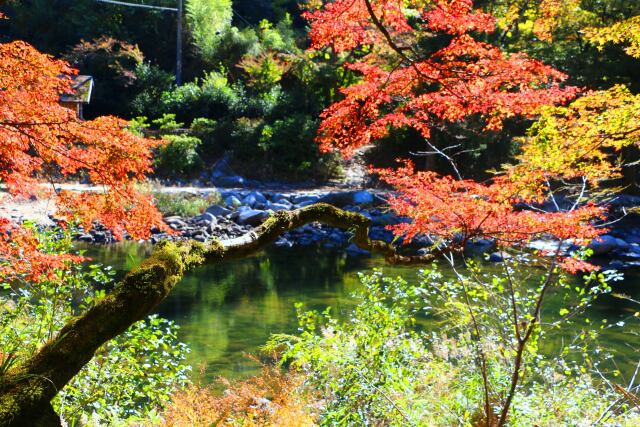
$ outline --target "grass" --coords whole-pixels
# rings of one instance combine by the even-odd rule
[[[156,201],[156,205],[162,214],[166,216],[178,215],[184,217],[193,217],[201,214],[211,205],[220,203],[221,199],[218,193],[197,194],[185,193],[173,193],[153,192]]]

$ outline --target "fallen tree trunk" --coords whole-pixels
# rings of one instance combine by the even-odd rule
[[[360,248],[383,254],[388,262],[398,264],[429,262],[434,255],[404,256],[398,254],[394,246],[383,241],[371,240],[368,235],[370,219],[357,213],[347,212],[327,204],[317,204],[289,212],[284,211],[276,213],[257,228],[238,238],[222,241],[215,240],[205,244],[192,241],[171,242],[167,241],[159,243],[150,257],[137,268],[127,274],[111,293],[83,314],[69,321],[53,339],[47,343],[32,357],[13,368],[0,379],[0,426],[60,426],[60,421],[50,403],[59,391],[90,361],[97,349],[108,341],[127,330],[134,323],[145,318],[161,301],[165,299],[186,272],[200,265],[249,256],[275,240],[283,233],[309,223],[316,222],[352,231],[354,243]]]

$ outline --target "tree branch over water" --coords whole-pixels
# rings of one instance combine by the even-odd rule
[[[275,214],[254,230],[240,237],[222,241],[214,240],[204,244],[190,240],[177,242],[164,241],[158,244],[151,256],[138,267],[127,274],[112,292],[84,313],[68,322],[54,339],[44,345],[34,356],[15,367],[0,379],[0,425],[60,425],[59,419],[49,403],[57,394],[91,359],[96,351],[105,343],[127,330],[132,324],[145,318],[158,304],[164,300],[187,272],[201,265],[218,263],[226,260],[246,257],[255,253],[274,241],[284,233],[310,223],[317,222],[353,232],[353,242],[362,249],[383,254],[388,263],[407,264],[430,262],[436,255],[406,256],[398,254],[394,246],[385,242],[369,238],[370,219],[358,213],[348,212],[326,204],[317,204],[292,211],[282,211]]]

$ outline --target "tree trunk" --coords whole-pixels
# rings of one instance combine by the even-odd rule
[[[171,242],[167,241],[159,243],[150,257],[137,268],[127,274],[111,293],[83,314],[70,320],[52,340],[44,345],[34,356],[13,368],[0,379],[0,426],[40,425],[45,426],[56,426],[61,423],[51,407],[50,402],[56,395],[92,358],[96,350],[108,341],[127,330],[134,323],[145,318],[161,301],[165,299],[186,272],[200,265],[215,263],[225,260],[245,257],[259,250],[275,240],[283,233],[311,222],[317,222],[352,231],[354,235],[353,242],[362,249],[383,253],[389,263],[418,263],[433,260],[433,254],[409,257],[398,255],[394,246],[382,241],[371,241],[368,236],[370,219],[357,213],[347,212],[326,204],[317,204],[289,212],[281,211],[274,215],[257,228],[238,238],[222,241],[215,240],[205,244],[192,241]]]

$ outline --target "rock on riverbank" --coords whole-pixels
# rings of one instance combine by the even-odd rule
[[[222,203],[210,206],[203,214],[193,217],[167,216],[164,220],[177,234],[172,236],[153,229],[150,242],[154,244],[165,239],[183,239],[188,238],[203,242],[211,238],[226,239],[240,236],[261,223],[273,213],[282,210],[291,210],[317,203],[328,203],[350,211],[358,212],[372,219],[371,238],[391,242],[394,238],[392,232],[385,227],[408,220],[397,216],[386,208],[386,193],[364,190],[335,191],[275,192],[269,191],[224,189],[220,192]],[[603,263],[613,268],[640,266],[640,227],[625,226],[614,230],[593,241],[589,246],[595,257],[603,258]],[[350,234],[345,231],[317,224],[310,224],[284,234],[274,243],[278,247],[320,245],[329,248],[346,250],[349,255],[359,256],[368,254],[351,243]],[[495,242],[482,239],[466,243],[465,254],[472,257],[487,256],[491,262],[502,262],[505,256],[497,251]],[[99,243],[110,243],[115,241],[110,231],[99,225],[87,233],[81,232],[76,236],[78,240]],[[556,244],[548,240],[532,241],[529,248],[543,252],[555,252]],[[426,250],[433,243],[425,236],[418,236],[408,245],[411,250]],[[561,251],[566,254],[578,248],[566,242]]]

